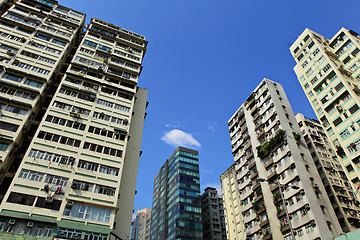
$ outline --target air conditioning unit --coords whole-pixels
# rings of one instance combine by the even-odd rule
[[[72,189],[79,189],[79,185],[80,184],[76,183],[73,182],[71,186]]]
[[[14,225],[16,222],[16,220],[14,219],[10,219],[8,223],[10,225]]]
[[[34,222],[28,222],[26,226],[30,228],[32,228],[34,224]]]
[[[98,71],[103,71],[103,67],[101,66],[99,66],[98,69]]]
[[[93,89],[98,90],[99,86],[95,85],[94,84]]]
[[[70,200],[68,200],[66,204],[66,207],[73,207],[74,203],[74,201]]]
[[[336,108],[338,112],[342,112],[343,110],[343,109],[340,105],[336,105]]]
[[[52,203],[53,201],[53,197],[48,197],[50,196],[46,197],[45,202],[48,203]]]
[[[7,53],[8,55],[13,56],[16,54],[15,51],[11,50],[8,50]]]

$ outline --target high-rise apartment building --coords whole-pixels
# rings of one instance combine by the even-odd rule
[[[150,239],[150,234],[151,226],[150,221],[151,223],[151,214],[152,210],[148,208],[144,208],[146,209],[139,209],[136,213],[135,219],[134,219],[132,227],[130,239],[133,240],[145,240]]]
[[[150,208],[150,210],[147,214],[143,216],[143,220],[140,223],[138,237],[138,239],[143,240],[150,240],[151,238],[151,221],[152,211]]]
[[[218,195],[217,188],[207,187],[204,192],[201,196],[202,222],[203,228],[203,238],[209,240],[227,240],[224,212],[224,208],[223,203],[222,196]]]
[[[0,87],[0,109],[1,113],[0,126],[0,200],[4,196],[28,146],[41,118],[45,112],[40,109],[44,106],[46,96],[54,92],[53,85],[61,80],[59,74],[64,71],[63,66],[68,57],[82,32],[86,15],[59,5],[54,1],[40,1],[20,0],[0,16],[0,64],[1,68]]]
[[[246,239],[246,237],[244,229],[243,218],[241,210],[240,199],[239,186],[237,179],[237,174],[235,168],[235,164],[233,164],[220,176],[221,184],[222,196],[223,200],[225,221],[226,225],[226,229],[227,239],[232,240],[237,240]]]
[[[0,234],[22,234],[26,237],[62,238],[97,239],[107,239],[111,231],[120,239],[129,239],[142,134],[146,106],[147,91],[137,86],[147,42],[145,37],[97,19],[92,19],[77,48],[70,51],[71,46],[84,21],[84,15],[49,0],[20,0],[1,17],[2,41],[1,46],[4,66],[1,79],[3,84],[1,89],[3,125],[1,135],[3,159],[12,154],[20,158],[20,165],[0,206]],[[48,87],[56,89],[42,109],[44,117],[38,121],[39,127],[29,135],[33,137],[24,155],[15,154],[14,146],[17,136],[27,132],[26,127],[39,105],[37,104]],[[59,81],[56,81],[56,74],[60,67]],[[73,58],[67,59],[68,50]],[[10,127],[10,123],[20,125]]]
[[[199,164],[198,151],[182,147],[178,147],[161,168],[154,181],[154,191],[152,212],[151,233],[151,239],[171,240],[175,239],[198,240],[203,239],[202,230],[201,204],[200,191]]]
[[[359,204],[352,189],[351,184],[346,175],[330,144],[322,126],[317,120],[307,118],[299,113],[295,116],[305,141],[311,153],[313,159],[325,188],[338,220],[343,232],[348,232],[356,230],[360,227],[360,211]]]
[[[285,93],[281,85],[265,78],[230,119],[228,123],[240,194],[242,220],[244,221],[245,234],[248,239],[256,239],[261,236],[265,239],[293,239],[296,234],[296,239],[331,239],[341,233],[341,229],[327,195],[309,151],[302,137],[298,138],[299,128]]]
[[[360,141],[359,137],[360,121],[360,113],[359,108],[360,104],[359,89],[360,72],[359,68],[360,64],[360,38],[354,31],[343,28],[330,39],[330,40],[308,29],[303,32],[289,49],[296,62],[294,69],[300,83],[319,120],[324,127],[327,135],[341,162],[354,185],[356,188],[360,183]]]

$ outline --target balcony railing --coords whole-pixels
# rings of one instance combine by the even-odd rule
[[[270,141],[265,142],[259,146],[257,148],[258,157],[259,157],[262,159],[266,157],[275,147],[276,146],[284,140],[284,137],[286,132],[283,130],[279,129],[276,133],[274,137],[269,140]]]

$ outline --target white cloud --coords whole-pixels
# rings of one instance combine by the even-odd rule
[[[213,170],[209,169],[203,169],[200,171],[204,174],[212,174],[213,172]]]
[[[222,195],[221,188],[221,184],[219,183],[208,183],[204,185],[202,185],[201,189],[202,187],[202,191],[201,195],[207,187],[212,187],[217,189],[218,195]]]
[[[165,124],[165,127],[168,128],[177,128],[181,126],[179,124],[175,122],[173,122]]]
[[[197,147],[201,147],[200,143],[189,133],[187,133],[177,129],[175,129],[165,133],[165,135],[160,139],[166,142],[168,144],[176,146],[190,147],[193,146]]]
[[[211,123],[208,123],[208,130],[215,132],[215,128],[216,128],[218,124],[215,122]]]

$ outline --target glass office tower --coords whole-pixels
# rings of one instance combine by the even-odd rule
[[[200,189],[198,151],[193,150],[182,147],[178,147],[161,168],[154,182],[153,210],[151,230],[151,239],[182,239],[193,240],[202,239],[202,221],[201,212]]]

